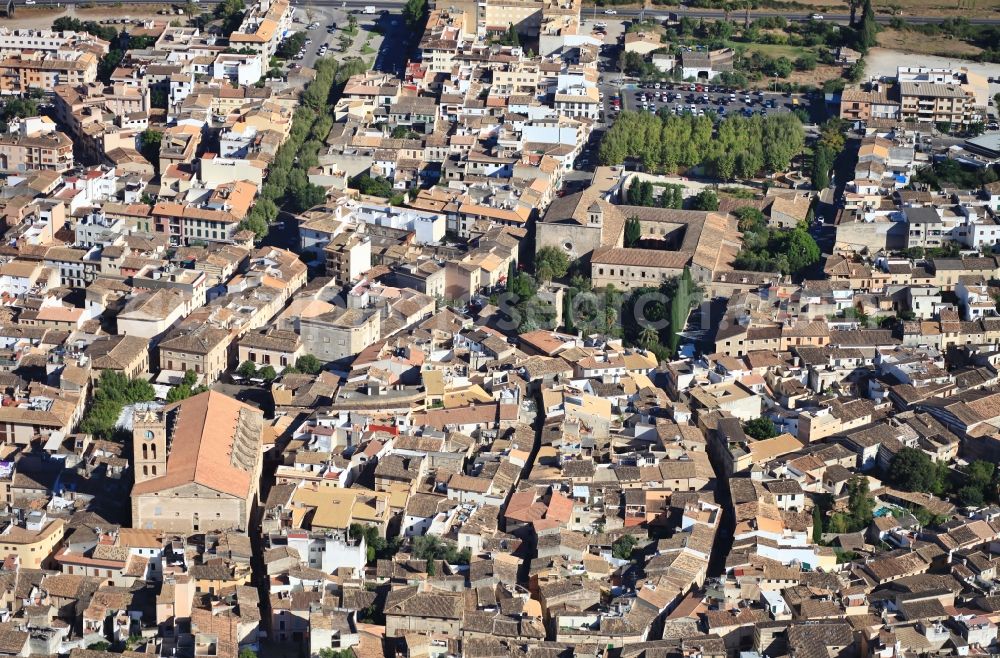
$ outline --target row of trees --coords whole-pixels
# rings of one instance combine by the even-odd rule
[[[368,68],[362,60],[349,60],[340,65],[331,58],[317,60],[315,77],[302,94],[302,104],[296,109],[288,139],[279,150],[269,168],[268,175],[257,202],[241,223],[240,228],[252,230],[260,240],[267,235],[271,223],[277,218],[281,206],[293,212],[301,212],[325,201],[325,189],[309,183],[307,175],[309,169],[318,165],[318,154],[333,124],[329,111],[335,101],[338,87],[351,76]]]
[[[800,120],[793,114],[783,113],[766,117],[729,117],[719,122],[717,131],[711,116],[660,116],[644,112],[640,113],[624,112],[606,133],[599,148],[599,160],[606,165],[620,164],[629,158],[638,159],[646,170],[657,173],[670,173],[701,165],[709,175],[726,180],[751,178],[761,174],[784,171],[804,146],[804,131]]]
[[[309,353],[297,359],[294,365],[287,366],[283,369],[281,374],[297,374],[302,373],[314,375],[318,374],[323,370],[324,362]],[[248,360],[238,366],[236,373],[245,379],[260,378],[267,382],[271,382],[277,378],[278,374],[273,366],[267,365],[259,369],[254,362]]]
[[[95,36],[106,41],[113,42],[118,38],[119,34],[117,29],[109,25],[104,25],[95,21],[84,21],[68,16],[62,16],[53,20],[52,27],[53,31],[69,31],[85,33]]]
[[[679,209],[683,207],[683,194],[684,186],[679,184],[655,185],[649,181],[641,181],[637,179],[629,187],[626,194],[628,205]],[[658,194],[656,189],[658,187],[662,188]]]

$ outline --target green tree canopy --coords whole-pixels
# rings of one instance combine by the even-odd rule
[[[412,28],[418,27],[423,21],[427,11],[427,4],[426,0],[408,0],[403,8],[402,14],[407,24]]]
[[[640,222],[637,217],[631,217],[626,220],[624,231],[624,247],[634,247],[639,243],[642,234]]]
[[[300,357],[296,360],[295,366],[300,372],[315,375],[322,371],[324,363],[312,354],[307,354]]]
[[[692,209],[706,211],[715,211],[719,209],[719,200],[717,194],[711,190],[703,190],[692,199]]]
[[[777,429],[774,424],[769,418],[761,416],[744,423],[743,428],[744,432],[749,436],[756,439],[761,440],[772,438],[778,435]]]
[[[877,40],[878,28],[872,3],[872,0],[864,0],[861,24],[858,35],[858,42],[859,50],[864,52],[877,45]]]
[[[424,535],[413,538],[412,554],[415,559],[430,560],[443,560],[450,564],[468,564],[471,557],[471,551],[467,548],[458,550],[456,545],[450,541],[433,535]]]
[[[631,559],[634,550],[638,542],[636,538],[630,534],[625,534],[614,541],[612,545],[612,556],[619,559],[627,560]]]
[[[734,212],[738,219],[738,227],[741,232],[757,231],[766,229],[766,219],[761,211],[753,207],[747,206],[745,207],[737,208]]]
[[[895,487],[907,491],[933,492],[940,489],[940,477],[938,468],[928,455],[924,452],[915,448],[903,447],[897,453],[890,464],[887,475],[888,482]]]
[[[380,177],[371,177],[367,174],[363,174],[353,178],[352,185],[362,194],[386,198],[390,197],[393,192],[392,185],[387,179]]]
[[[79,425],[79,431],[90,434],[100,438],[109,439],[113,438],[116,423],[125,405],[154,400],[156,391],[148,381],[141,379],[130,379],[115,371],[106,370],[101,373],[93,399]]]
[[[535,257],[535,265],[536,273],[540,281],[549,282],[554,278],[560,278],[566,275],[569,267],[569,260],[567,254],[562,250],[556,247],[548,246],[539,250]]]
[[[726,179],[755,177],[760,174],[787,170],[793,158],[802,151],[805,137],[801,121],[790,112],[761,117],[729,116],[719,122],[716,128],[711,117],[703,116],[623,112],[602,138],[598,154],[601,164],[619,165],[630,159],[640,162],[645,169],[654,173],[671,173],[702,164],[708,175]],[[630,188],[628,201],[633,205],[654,205],[640,203],[636,204]]]
[[[156,170],[159,166],[159,153],[162,140],[162,132],[152,129],[147,129],[140,134],[139,138],[140,144],[140,153],[153,165]]]
[[[818,262],[821,256],[821,252],[819,247],[812,236],[804,228],[797,228],[792,231],[787,244],[787,255],[789,267],[792,272],[798,272]]]

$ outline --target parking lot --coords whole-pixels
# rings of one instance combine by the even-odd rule
[[[409,45],[405,24],[401,17],[383,11],[372,14],[366,13],[359,9],[347,9],[338,7],[308,6],[295,12],[292,33],[302,32],[306,38],[303,48],[286,63],[290,68],[313,67],[317,59],[324,57],[334,57],[340,60],[359,57],[372,64],[374,70],[397,74],[402,74]],[[357,32],[353,35],[348,33],[351,14],[357,19]],[[344,37],[350,38],[351,44],[345,49],[340,41]]]
[[[712,112],[721,117],[732,115],[752,116],[756,114],[765,116],[769,114],[791,111],[797,107],[807,108],[807,100],[799,95],[754,91],[734,91],[715,86],[684,83],[653,83],[623,87],[618,100],[613,95],[606,99],[605,115],[612,119],[620,110],[657,112],[664,108],[669,112],[679,115],[688,113],[702,115]]]

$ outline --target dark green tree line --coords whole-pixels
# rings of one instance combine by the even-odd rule
[[[681,116],[624,112],[603,137],[599,150],[599,160],[606,165],[618,165],[630,158],[638,159],[646,170],[657,173],[667,173],[702,165],[708,174],[725,180],[753,177],[763,173],[785,171],[804,145],[804,131],[799,118],[789,113],[760,117],[733,116],[720,121],[716,130],[711,117]]]

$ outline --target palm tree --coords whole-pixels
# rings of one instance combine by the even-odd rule
[[[652,326],[646,325],[642,330],[639,337],[642,345],[648,348],[659,343],[659,334]]]

